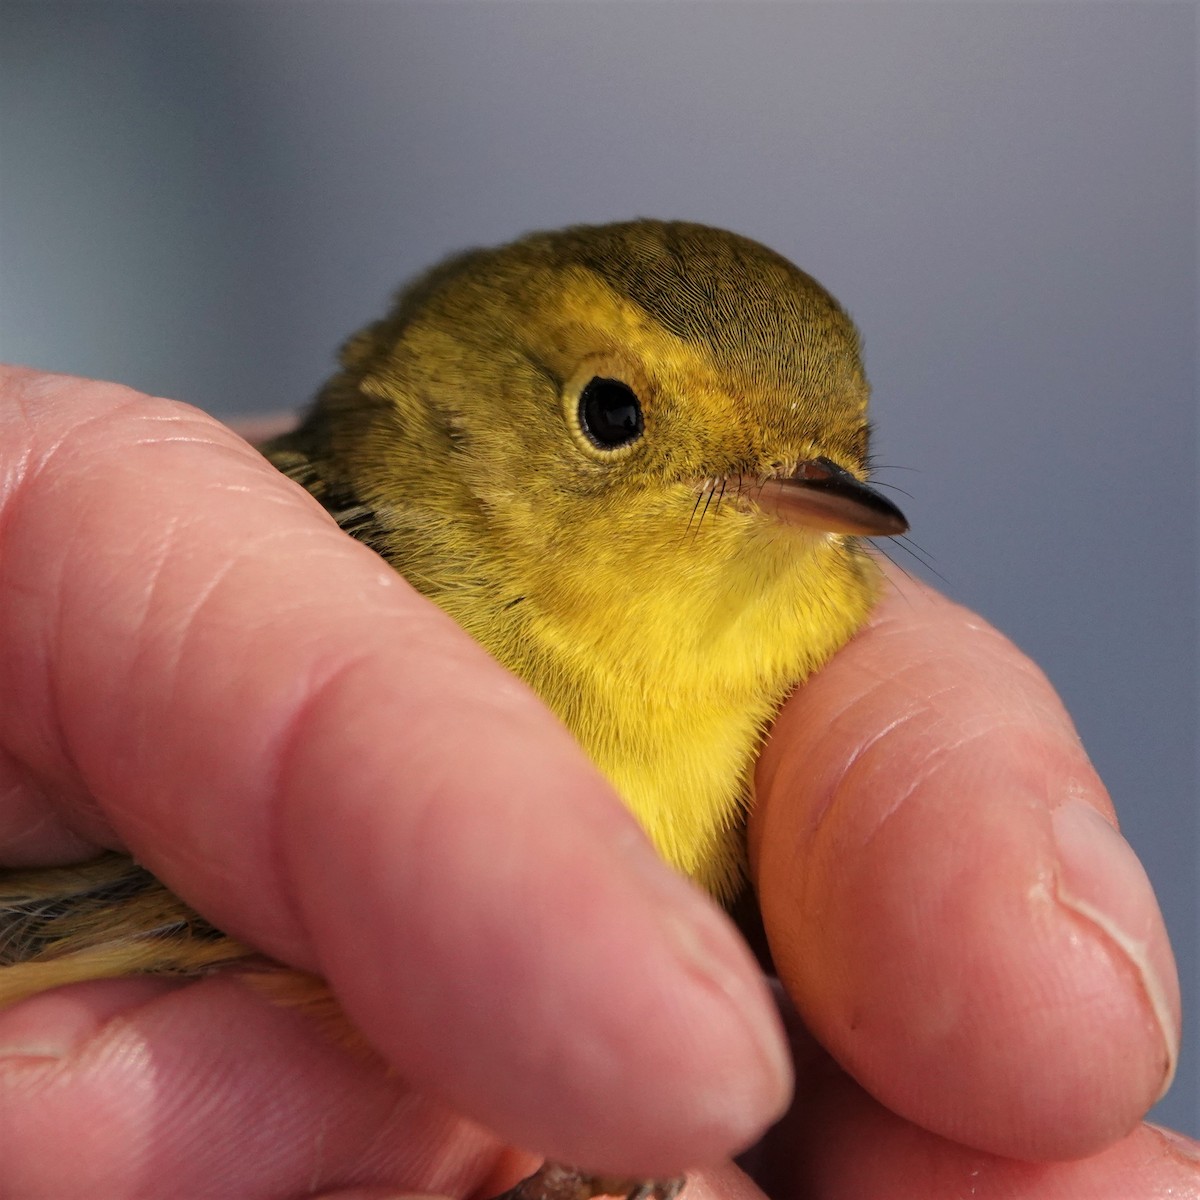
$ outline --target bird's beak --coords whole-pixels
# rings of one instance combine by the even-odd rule
[[[760,508],[787,523],[825,532],[865,536],[895,536],[905,533],[909,527],[907,520],[896,506],[878,492],[827,458],[819,457],[801,462],[790,476],[769,478],[753,498]]]

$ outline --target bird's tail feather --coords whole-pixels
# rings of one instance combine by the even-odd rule
[[[0,871],[0,1009],[64,984],[145,974],[196,978],[232,964],[242,964],[238,977],[271,1002],[308,1015],[338,1044],[366,1053],[369,1047],[345,1016],[322,978],[265,959],[205,921],[148,871],[123,854],[111,853],[78,866],[20,871]]]
[[[146,870],[124,855],[112,853],[79,866],[0,873],[0,1008],[65,983],[149,973],[193,977],[250,956],[253,952],[207,923]]]

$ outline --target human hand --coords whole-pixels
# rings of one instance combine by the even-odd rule
[[[796,1102],[755,1156],[770,1196],[934,1200],[954,1196],[1103,1200],[1164,1194],[1200,1197],[1200,1145],[1138,1122],[1169,1083],[1179,1046],[1179,993],[1175,967],[1151,886],[1130,847],[1116,832],[1113,808],[1060,702],[1039,670],[982,619],[892,571],[892,588],[864,631],[786,704],[761,758],[750,839],[761,908],[779,972],[819,1045],[794,1013],[790,1023],[799,1081]]]
[[[240,439],[201,413],[110,386],[10,370],[1,379],[0,694],[21,699],[0,708],[0,840],[7,866],[78,861],[101,847],[126,848],[215,923],[281,961],[327,976],[352,1019],[395,1070],[335,1046],[299,1014],[271,1004],[231,974],[182,987],[159,978],[88,984],[35,998],[0,1015],[0,1193],[13,1196],[290,1196],[367,1183],[450,1194],[495,1193],[537,1165],[480,1128],[572,1160],[652,1171],[717,1159],[751,1140],[785,1104],[791,1077],[773,1003],[737,933],[705,897],[661,864],[629,816],[562,727],[518,681]]]
[[[234,977],[181,986],[157,978],[84,985],[0,1013],[0,1174],[12,1196],[305,1195],[352,1187],[478,1195],[509,1185],[534,1163],[476,1125],[571,1160],[655,1173],[725,1156],[752,1138],[783,1104],[788,1081],[771,1010],[749,957],[710,903],[659,865],[612,794],[531,694],[239,440],[200,414],[108,386],[8,372],[0,401],[0,694],[22,698],[0,712],[0,839],[7,866],[73,861],[101,846],[127,847],[205,915],[279,959],[327,975],[347,1010],[397,1072],[332,1046],[298,1015],[270,1005]],[[879,1140],[882,1163],[933,1181],[920,1195],[936,1200],[934,1164],[965,1153],[855,1100],[821,1105],[826,1135],[780,1159],[778,1136],[761,1150],[774,1180],[816,1179],[834,1197],[845,1149],[861,1132]],[[806,736],[806,702],[818,682],[853,692],[862,670],[845,654],[787,708],[763,766],[757,839],[812,801],[787,766]],[[1111,1017],[1139,1068],[1108,1102],[1103,1132],[1081,1117],[1072,1136],[1098,1146],[1149,1103],[1164,1055],[1133,1002]],[[799,985],[786,937],[798,915],[783,860],[758,848],[763,902],[786,978]],[[878,1089],[911,1070],[885,1036],[859,1066]],[[884,624],[854,645],[889,645],[869,675],[912,661],[903,630]],[[754,1194],[750,1182],[729,1165],[693,1178],[691,1196]],[[1003,1126],[981,1096],[973,1119],[967,1079],[962,1137]],[[945,1131],[944,1117],[915,1084],[899,1107]],[[980,1022],[981,1036],[1001,1037],[1015,1026],[1011,995]],[[834,723],[829,770],[855,741],[849,718]],[[1195,1170],[1160,1154],[1155,1178],[1193,1180]],[[1121,1144],[1112,1180],[1154,1156]],[[829,1070],[807,1070],[794,1121]],[[839,1000],[809,1012],[835,1030]],[[1007,1076],[993,1062],[978,1091]],[[876,925],[885,941],[897,933],[891,914]],[[856,808],[849,777],[837,811]],[[1010,1131],[1036,1113],[1008,1117]]]

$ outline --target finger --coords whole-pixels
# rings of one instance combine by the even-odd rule
[[[518,1144],[599,1169],[667,1174],[749,1142],[785,1102],[790,1078],[776,1018],[752,962],[724,916],[659,862],[604,782],[534,696],[368,550],[344,536],[305,493],[277,474],[246,444],[198,412],[121,390],[10,372],[0,434],[8,464],[0,564],[0,691],[23,700],[0,714],[0,741],[45,794],[60,797],[67,827],[97,842],[124,844],[207,918],[276,957],[328,977],[351,1017],[396,1068]]]
[[[1018,1158],[1071,1157],[1091,1152],[1128,1132],[1169,1082],[1179,1042],[1179,991],[1165,931],[1145,873],[1113,827],[1111,806],[1060,704],[1038,670],[983,621],[917,585],[903,584],[881,606],[871,626],[786,705],[761,760],[751,842],[766,927],[780,972],[813,1030],[844,1066],[884,1103],[917,1123],[955,1140]]]
[[[765,1200],[764,1194],[752,1179],[732,1163],[727,1163],[688,1174],[684,1195],[687,1200]]]
[[[227,423],[241,437],[253,445],[257,445],[286,432],[297,424],[296,414],[276,412],[236,418]]]
[[[339,1189],[333,1192],[324,1192],[319,1196],[314,1196],[312,1200],[434,1200],[434,1197],[402,1192],[390,1187],[357,1188]]]
[[[18,759],[0,743],[0,866],[15,867],[59,865],[85,859],[95,853],[95,844],[68,825],[57,805]]]
[[[147,1195],[267,1197],[322,1194],[323,1200],[392,1200],[403,1195],[494,1196],[536,1169],[539,1160],[507,1149],[486,1133],[405,1085],[377,1059],[338,1048],[295,1013],[264,1003],[257,988],[227,975],[199,984],[183,985],[158,979],[106,981],[63,988],[0,1013],[0,1149],[5,1195],[120,1199]],[[732,1164],[726,1163],[688,1176],[688,1200],[761,1200],[761,1192]]]
[[[760,1155],[762,1188],[778,1200],[861,1200],[865,1197],[886,1197],[890,1200],[1011,1200],[1126,1200],[1156,1197],[1196,1200],[1200,1197],[1200,1144],[1146,1124],[1093,1156],[1069,1162],[1022,1163],[950,1142],[890,1112],[832,1066],[814,1088],[804,1089],[794,1110],[771,1132]]]
[[[265,1003],[248,987],[227,976],[184,987],[147,979],[83,984],[37,998],[0,1014],[0,1158],[5,1196],[120,1200],[143,1196],[271,1198],[355,1185],[466,1196],[484,1189],[504,1154],[493,1138],[390,1075],[378,1059],[338,1049],[295,1013]]]

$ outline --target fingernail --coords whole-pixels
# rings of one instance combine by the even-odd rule
[[[88,981],[34,995],[0,1012],[0,1059],[62,1059],[68,1057],[92,1037],[113,1017],[181,986],[178,981],[148,978],[114,981]]]
[[[31,1002],[26,1001],[0,1013],[0,1059],[61,1059],[66,1057],[96,1029],[96,1022],[69,1001],[65,1002],[58,994],[50,993]]]
[[[1188,1163],[1200,1163],[1200,1143],[1173,1130],[1147,1121],[1147,1126],[1167,1143],[1169,1151],[1176,1157],[1184,1160]]]
[[[1109,822],[1087,802],[1071,799],[1050,812],[1059,865],[1056,895],[1064,906],[1099,929],[1135,971],[1164,1048],[1164,1075],[1160,1096],[1168,1089],[1174,1075],[1179,1049],[1179,988],[1176,970],[1152,885],[1132,848]]]
[[[781,1020],[756,960],[730,921],[694,885],[665,865],[643,841],[638,851],[623,856],[626,862],[635,866],[650,891],[661,922],[679,964],[690,979],[710,993],[722,997],[733,1019],[744,1029],[761,1065],[754,1096],[742,1095],[742,1105],[754,1111],[754,1120],[774,1119],[784,1111],[792,1096],[793,1068]]]

